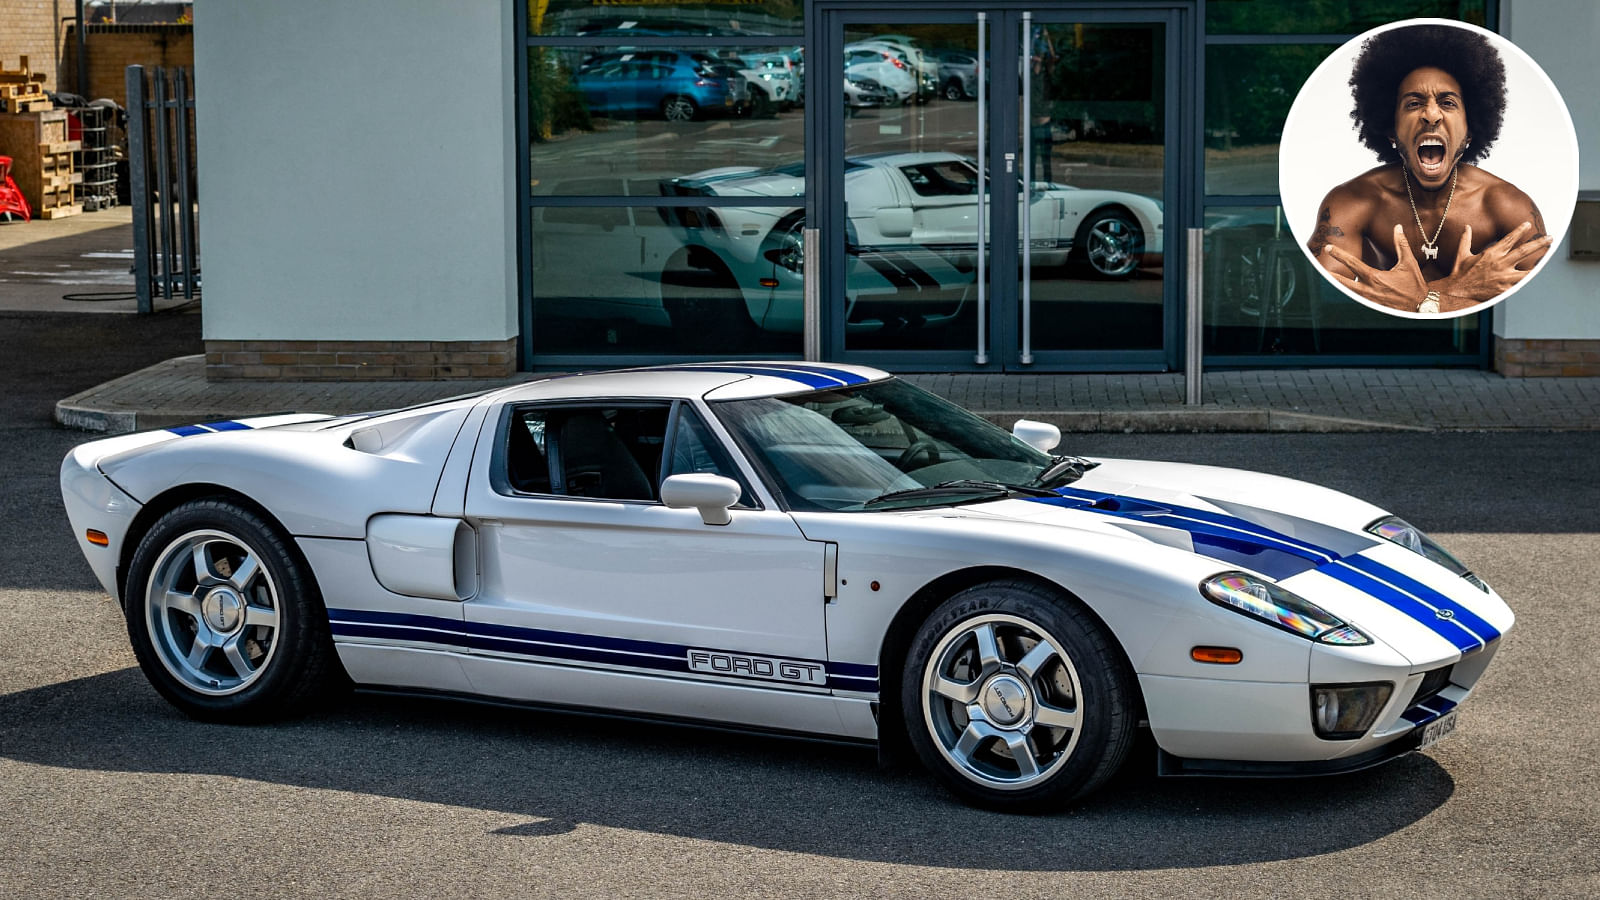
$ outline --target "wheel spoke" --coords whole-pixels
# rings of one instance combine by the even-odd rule
[[[194,636],[193,642],[187,655],[186,661],[190,668],[197,671],[201,671],[212,647],[212,634],[208,628],[201,624]]]
[[[246,554],[234,570],[231,576],[227,579],[229,584],[242,593],[246,591],[249,583],[260,570],[259,562],[254,555]]]
[[[1077,730],[1081,724],[1081,711],[1077,709],[1069,710],[1039,702],[1037,706],[1034,718],[1035,724],[1050,727]]]
[[[245,606],[244,613],[244,622],[246,626],[254,625],[261,626],[274,630],[278,628],[278,611],[272,608],[253,604]]]
[[[199,600],[190,593],[176,590],[167,590],[160,604],[168,609],[174,609],[183,613],[198,621],[201,619],[201,608]]]
[[[976,680],[969,683],[963,683],[941,676],[937,676],[933,685],[933,691],[940,696],[964,705],[973,703],[977,698],[979,691],[980,681]]]
[[[1025,779],[1030,779],[1038,776],[1039,768],[1025,734],[1017,733],[1007,733],[1004,738],[1014,760],[1018,767],[1020,776]]]
[[[996,732],[984,723],[974,720],[967,727],[950,752],[964,765],[972,767],[972,757],[986,740],[995,736]]]
[[[987,674],[997,668],[1001,662],[999,648],[993,624],[983,623],[972,631],[977,644],[978,653],[983,673]]]
[[[239,678],[243,679],[249,677],[254,670],[250,663],[246,660],[240,647],[240,635],[235,635],[222,645],[222,649],[226,658]]]
[[[1057,655],[1055,647],[1048,641],[1041,640],[1020,660],[1016,664],[1016,668],[1023,674],[1029,678],[1034,678],[1047,663]]]
[[[208,552],[209,542],[201,541],[195,543],[192,548],[192,561],[194,574],[198,583],[203,584],[213,584],[221,581],[212,568]]]

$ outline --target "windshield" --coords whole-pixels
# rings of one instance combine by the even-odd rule
[[[781,397],[717,402],[710,405],[746,453],[765,473],[791,509],[858,511],[946,505],[1005,496],[1005,485],[1029,482],[1050,466],[1053,458],[964,409],[906,383],[893,379],[864,385]],[[964,486],[901,498],[889,504],[869,502],[894,492],[943,485],[963,481]],[[971,486],[972,482],[995,482],[991,490]]]

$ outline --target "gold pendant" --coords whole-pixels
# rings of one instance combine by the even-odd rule
[[[1438,250],[1437,246],[1431,246],[1425,244],[1422,249],[1425,259],[1436,259],[1438,256]]]

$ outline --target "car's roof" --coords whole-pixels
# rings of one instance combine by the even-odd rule
[[[945,161],[966,161],[966,157],[956,153],[947,151],[916,151],[898,152],[852,156],[851,160],[873,165],[896,167],[903,165],[914,165]]]
[[[740,399],[785,395],[817,389],[852,386],[890,377],[888,373],[866,366],[788,361],[733,361],[677,364],[557,376],[504,389],[496,394],[496,399],[506,402],[599,398],[676,399],[704,398],[712,400]]]

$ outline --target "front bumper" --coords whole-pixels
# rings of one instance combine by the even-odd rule
[[[1461,658],[1415,669],[1373,666],[1358,677],[1339,679],[1339,683],[1388,681],[1395,686],[1389,700],[1365,735],[1355,740],[1326,740],[1318,737],[1312,726],[1310,682],[1258,682],[1156,675],[1139,675],[1153,735],[1162,753],[1161,771],[1166,774],[1237,775],[1297,775],[1330,774],[1369,767],[1416,750],[1425,727],[1465,702],[1501,644],[1499,640]]]

